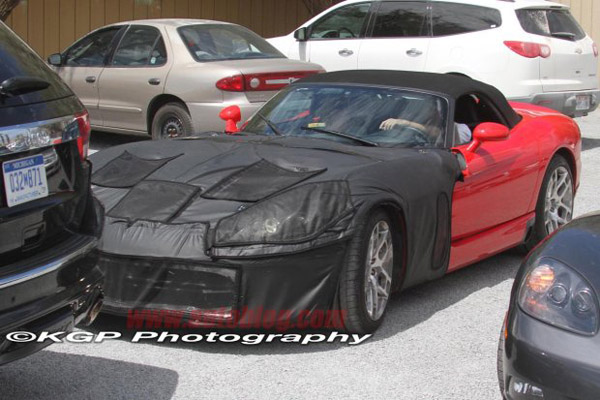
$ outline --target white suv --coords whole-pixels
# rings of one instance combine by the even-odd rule
[[[572,16],[565,5],[539,0],[428,0],[416,1],[348,0],[335,5],[307,22],[289,36],[268,39],[272,44],[289,57],[321,64],[328,71],[351,69],[394,69],[456,74],[464,75],[496,86],[511,100],[528,102],[552,108],[572,116],[581,116],[595,110],[600,100],[598,85],[598,48]]]

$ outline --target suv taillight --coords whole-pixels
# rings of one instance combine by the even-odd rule
[[[598,47],[596,43],[593,43],[593,48],[594,56],[597,58],[599,54],[599,52]]]
[[[251,74],[245,75],[241,74],[221,79],[216,83],[216,87],[221,90],[237,92],[256,91],[274,91],[279,90],[295,81],[311,75],[323,72],[319,70],[313,71],[303,71],[285,72],[267,73]]]
[[[91,128],[89,116],[88,112],[84,110],[84,112],[76,114],[75,117],[78,123],[79,131],[79,137],[77,141],[79,153],[81,160],[83,161],[87,158],[88,154],[90,137],[91,133]]]
[[[524,57],[529,58],[538,58],[536,57],[546,58],[550,57],[551,53],[551,49],[548,45],[536,43],[529,42],[513,41],[505,41],[504,44],[510,49],[516,53]]]

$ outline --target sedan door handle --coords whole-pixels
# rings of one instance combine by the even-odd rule
[[[161,81],[159,78],[152,78],[148,80],[148,83],[151,85],[159,85]]]
[[[85,79],[86,82],[89,83],[95,83],[96,81],[96,77],[94,76],[87,76]]]
[[[417,57],[423,54],[423,52],[415,48],[413,48],[407,51],[406,52],[407,55],[413,57]]]
[[[342,49],[344,50],[341,50],[337,53],[341,56],[346,57],[353,55],[355,53],[351,50],[347,49]]]

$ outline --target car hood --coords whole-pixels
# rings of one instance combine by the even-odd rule
[[[357,176],[364,175],[370,167],[394,160],[419,158],[419,150],[391,148],[377,148],[348,145],[328,140],[296,137],[244,136],[228,136],[222,135],[206,136],[190,139],[139,142],[113,147],[94,154],[90,158],[94,166],[93,182],[96,195],[109,212],[134,187],[144,182],[154,182],[160,191],[161,182],[169,182],[196,189],[203,203],[193,217],[186,214],[173,222],[204,221],[214,222],[237,211],[241,204],[254,203],[295,186],[310,182],[329,181],[355,181]]]

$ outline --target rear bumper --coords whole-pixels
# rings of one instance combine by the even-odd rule
[[[543,323],[523,313],[517,305],[509,312],[508,333],[503,351],[503,368],[506,396],[508,400],[573,400],[596,399],[600,397],[600,362],[597,357],[599,344],[597,337],[587,337],[568,332]],[[539,395],[539,390],[543,391],[543,397]]]
[[[103,277],[96,265],[97,261],[91,252],[95,247],[97,239],[91,236],[79,235],[47,252],[2,268],[5,274],[0,275],[0,365],[29,355],[49,345],[52,341],[21,343],[15,343],[5,340],[5,335],[10,332],[25,331],[37,334],[41,332],[68,332],[77,324],[91,322],[101,303],[103,294],[101,288]]]
[[[584,91],[561,92],[551,92],[534,94],[532,96],[516,98],[509,98],[510,101],[529,103],[546,107],[555,110],[572,117],[577,117],[584,116],[594,111],[598,107],[600,100],[600,90],[582,90]],[[576,101],[577,97],[583,95],[591,96],[590,108],[578,110],[576,107]]]

